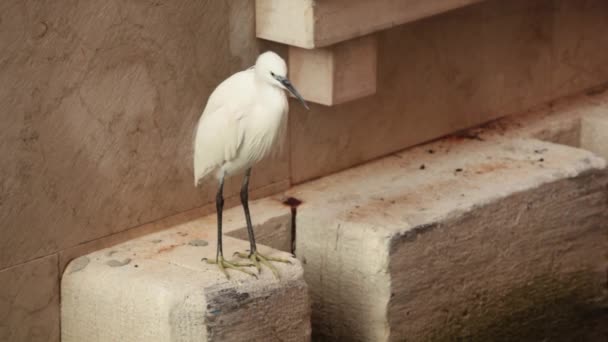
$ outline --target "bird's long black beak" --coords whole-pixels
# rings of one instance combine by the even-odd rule
[[[300,101],[307,110],[311,110],[310,109],[307,104],[303,98],[299,93],[293,86],[289,80],[285,77],[279,76],[278,75],[274,77],[292,94]]]

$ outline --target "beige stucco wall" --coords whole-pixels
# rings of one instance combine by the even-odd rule
[[[73,255],[166,226],[160,219],[185,212],[183,218],[212,211],[213,184],[195,190],[191,172],[191,142],[193,126],[211,90],[227,75],[251,65],[260,50],[271,47],[284,54],[284,48],[254,39],[253,0],[117,1],[70,0],[42,1],[1,0],[0,9],[0,219],[0,341],[58,341],[58,281],[62,266]],[[519,0],[507,2],[494,0],[380,33],[378,94],[331,108],[314,105],[309,113],[294,104],[290,117],[289,148],[276,160],[270,160],[254,170],[254,196],[265,196],[300,182],[334,172],[432,138],[546,101],[560,95],[577,92],[608,80],[608,4],[601,0]],[[239,179],[229,183],[227,193],[233,196],[239,187]]]
[[[523,0],[505,1],[491,0],[483,3],[382,32],[379,36],[378,75],[378,91],[376,95],[334,107],[315,106],[309,113],[295,105],[291,117],[291,176],[295,183],[321,176],[456,130],[507,114],[517,112],[559,96],[575,92],[608,81],[608,3],[601,0]]]

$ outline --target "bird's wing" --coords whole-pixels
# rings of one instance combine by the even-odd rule
[[[247,106],[252,100],[252,96],[254,92],[253,86],[254,82],[254,73],[252,69],[248,69],[234,74],[219,84],[209,97],[206,107],[202,115],[204,116],[213,114],[221,107],[228,105]]]
[[[245,112],[237,106],[233,104],[227,104],[218,108],[212,112],[205,112],[201,117],[196,130],[194,145],[194,162],[195,186],[199,183],[201,179],[227,161],[234,159],[242,143],[244,135],[243,127],[241,121]]]
[[[195,185],[211,171],[220,166],[225,162],[235,158],[244,137],[244,131],[241,121],[251,107],[253,96],[254,72],[248,69],[237,73],[223,81],[212,93],[197,125],[194,143],[194,161]]]

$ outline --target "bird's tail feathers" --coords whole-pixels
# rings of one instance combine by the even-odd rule
[[[201,170],[196,170],[195,168],[194,177],[194,183],[195,187],[197,187],[201,185],[206,178],[210,175],[214,168],[210,167],[208,167]]]

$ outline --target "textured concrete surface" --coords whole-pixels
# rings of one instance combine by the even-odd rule
[[[215,243],[199,230],[177,228],[153,234],[77,258],[69,264],[62,278],[62,294],[61,313],[62,341],[229,341],[308,341],[310,337],[310,307],[308,293],[299,262],[288,254],[260,246],[260,253],[292,260],[293,264],[276,264],[282,279],[277,280],[268,269],[263,269],[258,279],[240,272],[228,271],[232,280],[227,280],[217,267],[201,261],[201,257],[214,258],[216,249]],[[249,247],[247,242],[228,237],[223,241],[226,256]]]
[[[0,271],[0,341],[59,342],[59,284],[58,257],[54,255]]]
[[[554,5],[556,12],[553,23],[554,35],[554,48],[555,72],[552,79],[555,95],[560,96],[571,94],[571,89],[580,88],[587,88],[602,78],[605,83],[608,72],[608,65],[599,61],[606,61],[606,50],[598,47],[608,46],[608,35],[598,33],[608,31],[607,8],[608,4],[602,0],[582,0],[578,1],[562,0],[555,0]]]
[[[571,337],[575,339],[596,333],[608,319],[603,311],[608,302],[605,286],[607,267],[608,174],[605,161],[588,151],[529,138],[516,137],[538,132],[523,127],[524,132],[512,133],[497,123],[494,127],[451,137],[294,188],[287,193],[303,202],[297,213],[297,255],[302,261],[313,298],[313,328],[319,340],[394,341],[469,338],[474,340]],[[584,327],[581,315],[592,320],[600,313],[598,326]]]

